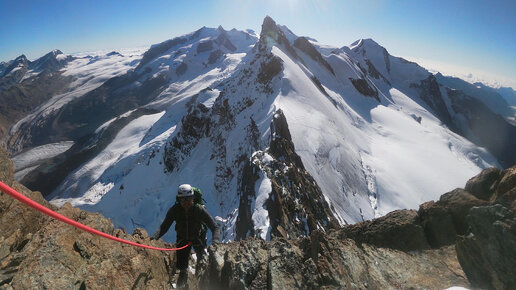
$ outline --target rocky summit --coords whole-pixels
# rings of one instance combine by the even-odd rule
[[[323,232],[316,230],[301,238],[289,239],[280,236],[269,241],[253,238],[211,245],[206,258],[198,264],[197,269],[190,268],[189,289],[443,289],[454,286],[488,289],[510,289],[516,285],[516,221],[514,211],[516,203],[516,166],[507,170],[489,169],[468,181],[465,189],[457,189],[445,194],[437,201],[424,203],[419,210],[398,210],[376,219]],[[175,252],[163,252],[139,248],[119,243],[86,233],[44,215],[2,193],[0,199],[0,289],[170,289],[177,279],[175,272]],[[158,247],[173,247],[162,241],[151,241],[144,230],[138,229],[131,234],[115,227],[111,221],[96,213],[90,213],[67,205],[57,208],[46,202],[39,192],[31,192],[13,180],[13,166],[5,152],[0,151],[0,179],[32,199],[76,221],[121,238]]]

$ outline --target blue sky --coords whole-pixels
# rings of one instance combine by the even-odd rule
[[[375,0],[352,1],[340,0],[238,0],[144,1],[130,0],[118,1],[32,0],[0,0],[0,61],[7,61],[23,54],[33,60],[56,48],[68,54],[79,52],[122,48],[149,45],[194,31],[203,26],[214,27],[221,25],[226,29],[254,29],[259,34],[263,18],[269,14],[277,23],[288,26],[296,35],[313,37],[321,43],[338,46],[349,45],[359,38],[372,38],[394,55],[418,62],[427,68],[441,71],[446,74],[483,76],[484,79],[516,87],[516,0],[475,1],[441,0],[426,1],[410,0],[389,1]]]

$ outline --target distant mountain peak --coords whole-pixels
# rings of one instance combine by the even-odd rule
[[[353,51],[357,52],[360,51],[367,50],[371,50],[386,51],[386,49],[374,40],[370,38],[366,38],[364,39],[360,39],[351,44],[349,48]]]
[[[19,56],[13,61],[17,62],[22,61],[26,61],[27,59],[27,57],[23,54]]]
[[[296,51],[292,47],[289,39],[286,35],[284,31],[291,31],[285,26],[281,26],[277,25],[275,21],[270,17],[266,16],[263,22],[262,26],[262,30],[260,34],[260,42],[268,47],[271,47],[275,45],[282,48],[291,55],[296,58],[298,58]],[[291,36],[294,36],[293,32]]]
[[[40,58],[34,61],[35,62],[30,62],[29,68],[35,71],[46,71],[48,72],[57,70],[65,66],[69,61],[73,60],[73,57],[64,55],[63,52],[57,49],[54,49]]]
[[[276,41],[277,41],[277,35],[280,30],[279,29],[276,24],[276,23],[271,17],[267,16],[266,16],[262,24],[262,28],[260,36],[261,39],[266,39],[264,38],[269,37]]]
[[[53,50],[46,54],[42,57],[40,59],[56,58],[56,56],[63,54],[60,50],[56,49]]]

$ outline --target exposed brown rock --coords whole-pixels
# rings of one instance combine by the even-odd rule
[[[491,205],[475,207],[468,211],[467,222],[470,227],[468,233],[459,237],[456,244],[457,256],[472,286],[484,289],[513,289],[516,284],[516,217],[515,213],[516,193],[516,167],[512,167],[501,172],[497,180],[491,181],[496,186],[490,186],[490,193],[494,194]],[[482,172],[477,178],[487,175],[490,172]]]
[[[516,212],[516,166],[504,170],[501,174],[501,178],[495,191],[493,199],[498,203],[500,203],[509,208],[514,212]]]
[[[408,289],[412,288],[423,289],[442,289],[453,286],[469,286],[455,257],[453,247],[446,247],[438,250],[422,251],[410,253],[363,244],[359,245],[350,239],[342,239],[337,232],[328,234],[315,233],[310,237],[292,241],[280,239],[269,242],[254,239],[226,244],[219,244],[209,248],[210,258],[200,280],[200,287],[208,289]]]
[[[466,216],[471,208],[475,206],[480,206],[489,204],[487,202],[479,199],[475,197],[471,194],[464,190],[458,188],[441,196],[437,204],[444,207],[449,212],[452,217],[453,222],[456,230],[458,234],[465,234],[469,226],[466,220]]]
[[[455,243],[457,233],[454,226],[452,217],[448,210],[441,206],[436,205],[432,200],[421,205],[419,209],[418,214],[428,242],[432,248],[437,248]]]
[[[344,227],[340,232],[340,237],[353,239],[358,243],[364,243],[374,245],[378,247],[383,247],[405,251],[418,250],[426,249],[430,248],[426,239],[423,227],[419,224],[417,211],[411,210],[398,210],[390,213],[383,217],[378,218],[371,221],[367,221]]]
[[[457,242],[456,247],[458,258],[466,274],[474,287],[478,287],[484,289],[512,289],[516,283],[516,220],[513,212],[498,204],[497,205],[472,208],[468,216],[468,221],[471,226],[471,232],[466,236],[461,236]]]
[[[484,200],[489,201],[492,195],[494,190],[493,185],[495,187],[501,173],[500,169],[496,168],[490,168],[483,171],[478,175],[472,178],[466,183],[465,190],[469,192],[478,198]]]

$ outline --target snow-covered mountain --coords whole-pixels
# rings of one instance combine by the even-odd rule
[[[207,28],[154,45],[142,55],[125,56],[116,53],[72,60],[58,72],[71,79],[66,92],[57,94],[12,126],[6,142],[16,164],[23,164],[16,175],[29,187],[40,190],[56,205],[68,202],[86,209],[100,212],[128,230],[143,226],[151,233],[158,227],[175,198],[177,185],[189,182],[203,190],[208,209],[223,225],[226,240],[254,235],[265,239],[275,236],[289,237],[373,218],[400,208],[413,208],[459,186],[486,167],[507,165],[516,161],[510,148],[516,139],[515,127],[506,122],[510,115],[495,121],[499,129],[471,127],[481,111],[483,120],[497,115],[476,97],[447,84],[420,66],[389,54],[386,49],[370,39],[362,39],[347,47],[339,48],[321,44],[310,38],[298,36],[266,16],[259,36],[253,32]],[[171,230],[165,239],[173,240],[174,234]],[[506,137],[489,143],[490,138]]]

